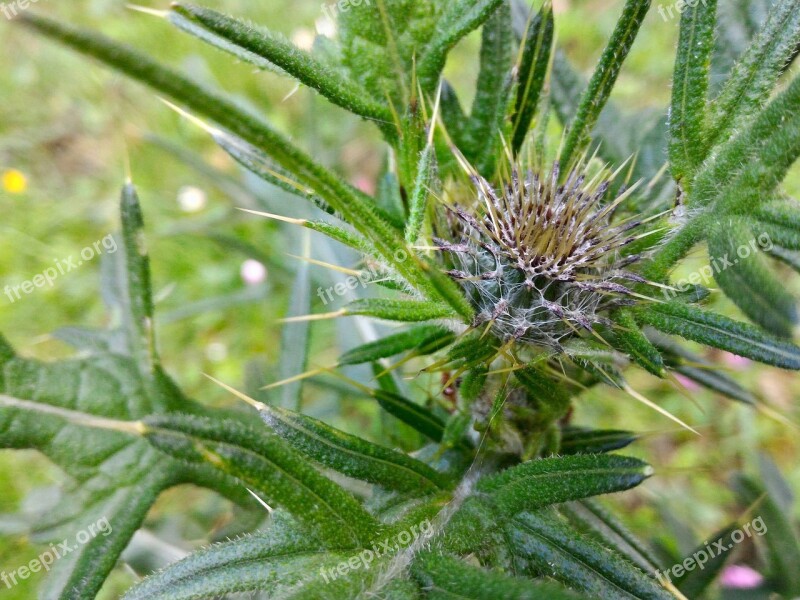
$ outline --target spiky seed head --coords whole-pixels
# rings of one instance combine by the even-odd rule
[[[473,173],[470,177],[476,193],[470,202],[450,205],[449,238],[436,241],[453,258],[454,268],[449,274],[464,287],[477,311],[476,325],[489,322],[495,334],[504,339],[513,338],[527,343],[558,348],[564,337],[592,327],[602,320],[602,312],[613,304],[626,303],[631,291],[619,281],[639,281],[638,276],[624,269],[640,257],[625,255],[624,249],[638,238],[630,232],[640,223],[612,224],[612,214],[626,196],[622,189],[614,199],[607,199],[612,181],[595,179],[587,182],[583,163],[571,171],[564,184],[560,184],[560,167],[556,162],[549,173],[541,174],[532,169],[524,171],[515,163],[500,187],[494,188],[485,178]]]

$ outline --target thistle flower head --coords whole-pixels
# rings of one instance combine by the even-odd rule
[[[631,292],[621,281],[643,281],[638,276],[624,269],[640,258],[623,252],[638,236],[630,232],[641,222],[612,224],[612,214],[628,194],[621,190],[616,198],[608,199],[611,180],[587,179],[582,163],[571,172],[565,183],[560,184],[560,169],[557,163],[545,174],[513,164],[505,181],[497,189],[477,173],[470,175],[476,197],[469,203],[449,206],[450,240],[438,240],[439,245],[451,256],[455,267],[449,274],[461,283],[476,309],[476,325],[489,322],[495,334],[504,339],[510,338],[537,345],[559,347],[561,339],[603,321],[601,313],[611,305],[628,302]]]

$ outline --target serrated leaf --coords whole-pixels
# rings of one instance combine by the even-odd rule
[[[532,21],[528,24],[519,67],[519,78],[513,119],[512,150],[516,155],[522,146],[536,112],[547,75],[553,43],[554,31],[554,19],[552,7],[549,3],[545,3],[540,11]]]
[[[569,130],[559,159],[566,175],[575,156],[584,150],[588,144],[591,132],[609,97],[623,64],[638,33],[640,27],[650,7],[650,0],[627,0],[625,6],[612,36],[602,55],[574,117],[569,126]]]
[[[796,0],[778,0],[771,8],[766,22],[729,74],[727,81],[713,104],[713,113],[710,131],[710,142],[717,143],[725,141],[730,133],[740,127],[750,118],[757,113],[768,99],[782,73],[800,44],[800,13]]]
[[[447,477],[423,463],[404,454],[364,440],[333,428],[320,421],[295,412],[264,405],[259,408],[259,412],[266,423],[282,438],[296,449],[323,465],[352,477],[374,483],[388,489],[422,494],[450,487],[451,483]]]
[[[385,410],[405,423],[434,441],[441,442],[443,438],[445,427],[444,422],[427,409],[395,393],[382,390],[372,390],[371,394],[381,406]]]
[[[707,152],[706,119],[706,105],[708,97],[710,65],[714,44],[717,4],[716,0],[705,0],[686,5],[682,11],[677,55],[674,72],[670,116],[670,137],[669,154],[672,174],[686,189],[695,171],[705,158]]]
[[[387,124],[393,121],[391,111],[384,105],[377,101],[357,83],[349,80],[336,70],[296,47],[292,43],[265,29],[254,27],[210,9],[183,3],[172,4],[171,20],[180,27],[180,22],[175,16],[187,19],[219,38],[248,53],[262,58],[317,91],[332,102],[360,116]],[[229,50],[229,45],[222,45],[222,50]]]
[[[435,152],[432,145],[427,145],[420,157],[411,197],[409,213],[405,236],[406,242],[410,244],[416,243],[420,235],[428,207],[428,202],[436,172],[436,165]]]
[[[559,506],[558,510],[564,515],[585,534],[590,536],[610,550],[626,558],[645,572],[652,573],[658,569],[661,562],[647,546],[624,526],[611,512],[607,510],[595,499],[587,499],[576,502],[572,502]]]
[[[782,368],[796,370],[800,369],[800,348],[790,343],[773,337],[750,325],[733,320],[727,317],[691,306],[672,302],[654,305],[636,312],[636,320],[660,331],[727,351],[754,360]]]
[[[445,304],[413,300],[391,299],[373,298],[371,299],[362,299],[349,303],[344,309],[344,315],[356,315],[369,316],[384,320],[408,322],[420,322],[443,318],[452,318],[454,314],[452,309]]]
[[[550,583],[534,583],[529,580],[510,576],[499,572],[479,568],[456,557],[428,552],[418,556],[412,567],[412,574],[427,592],[426,597],[432,600],[448,600],[459,598],[474,600],[496,600],[500,598],[507,600],[577,600],[578,596],[565,589]]]
[[[479,173],[491,178],[500,148],[499,142],[502,124],[508,100],[510,70],[512,63],[512,34],[510,9],[507,2],[503,2],[485,23],[482,30],[482,40],[480,56],[480,65],[475,98],[473,102],[470,116],[465,125],[463,133],[466,155]]]
[[[441,79],[440,105],[441,117],[449,136],[456,142],[456,146],[463,149],[466,145],[463,141],[463,130],[467,120],[467,116],[462,107],[457,94],[450,83],[445,79]]]
[[[281,511],[276,511],[268,528],[261,532],[199,550],[188,557],[147,578],[125,594],[123,600],[196,600],[232,593],[256,592],[270,589],[273,594],[284,592],[310,577],[321,577],[320,570],[347,559],[349,546],[324,550],[325,546],[315,535],[313,531],[303,528]]]
[[[437,23],[435,32],[420,59],[418,65],[418,74],[424,88],[430,90],[434,89],[437,81],[445,63],[446,57],[450,50],[457,42],[486,21],[504,0],[456,0],[446,5],[446,9]]]
[[[177,415],[149,417],[143,420],[143,435],[156,448],[180,461],[210,467],[239,480],[269,505],[285,508],[301,522],[315,528],[321,538],[332,544],[354,544],[368,541],[379,529],[379,525],[351,495],[337,484],[317,472],[302,455],[291,448],[277,437],[263,432],[249,425],[234,421]]]
[[[749,319],[776,335],[787,338],[791,338],[798,321],[797,301],[785,288],[785,283],[777,279],[771,272],[771,268],[763,254],[764,248],[759,246],[754,231],[745,220],[732,217],[721,222],[711,232],[708,238],[708,247],[712,262],[726,259],[733,263],[729,267],[716,270],[714,277],[728,297],[742,310]],[[747,250],[747,256],[743,256],[743,250]]]
[[[800,203],[792,199],[772,202],[761,207],[753,215],[756,220],[752,227],[761,233],[757,241],[768,251],[773,250],[768,246],[776,245],[789,250],[800,250]]]
[[[634,362],[652,374],[660,378],[665,377],[665,372],[663,359],[657,348],[651,343],[640,329],[630,311],[623,309],[619,309],[613,313],[612,318],[617,324],[609,341],[617,349],[625,353],[634,360]]]
[[[158,453],[144,441],[118,431],[89,429],[84,423],[113,419],[131,420],[179,409],[200,414],[207,411],[183,395],[160,367],[152,347],[150,286],[141,215],[133,188],[126,185],[121,204],[123,219],[123,244],[115,254],[113,307],[120,327],[112,332],[121,342],[112,349],[98,347],[85,358],[45,363],[18,357],[0,335],[0,448],[38,449],[68,475],[67,492],[55,509],[39,516],[35,539],[43,543],[74,539],[75,533],[105,517],[111,528],[110,534],[96,536],[56,563],[42,590],[42,597],[76,600],[95,596],[162,490],[184,483],[212,488],[238,503],[252,508],[253,502],[236,482],[210,469],[183,465]]]
[[[404,352],[413,350],[415,355],[426,355],[437,351],[451,344],[455,338],[455,334],[445,327],[434,325],[422,325],[410,329],[355,348],[341,355],[338,362],[339,365],[351,365],[372,362],[397,355]]]
[[[629,489],[638,485],[652,475],[652,467],[637,459],[613,455],[577,455],[539,459],[530,461],[483,479],[476,485],[479,491],[488,494],[495,509],[503,515],[512,516],[524,510],[533,510],[553,504]]]
[[[715,201],[717,209],[729,213],[753,212],[766,200],[774,197],[773,193],[800,154],[800,77],[796,77],[783,92],[776,97],[744,128],[729,142],[720,148],[698,173],[689,198],[690,204],[708,205]]]
[[[541,510],[534,512],[521,514],[507,525],[506,532],[517,556],[524,560],[520,563],[532,571],[553,577],[600,600],[642,599],[653,600],[672,600],[675,596],[660,586],[652,577],[625,559],[609,551],[596,541],[581,535],[553,510]]]
[[[448,360],[454,363],[462,363],[465,365],[478,365],[497,353],[498,343],[495,338],[486,338],[482,336],[482,332],[471,332],[461,336],[449,350],[447,354]]]
[[[425,2],[403,2],[381,0],[381,4],[363,2],[359,4],[351,3],[346,10],[336,11],[342,62],[356,80],[377,98],[389,97],[398,112],[402,113],[410,99],[414,66],[435,34],[437,25],[446,7],[446,3],[440,0]]]

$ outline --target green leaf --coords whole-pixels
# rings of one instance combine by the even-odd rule
[[[348,544],[365,543],[379,530],[379,525],[353,497],[338,485],[317,472],[301,454],[291,448],[276,436],[268,434],[249,425],[235,421],[178,415],[149,417],[143,420],[143,434],[154,447],[178,460],[193,464],[205,465],[237,479],[269,505],[285,508],[302,523],[314,528],[323,539],[333,544]]]
[[[436,172],[436,165],[435,152],[432,145],[427,145],[420,157],[410,203],[410,208],[405,237],[407,243],[414,244],[419,237],[427,214],[428,202]]]
[[[451,344],[455,338],[455,334],[445,327],[434,325],[422,325],[410,329],[355,348],[341,355],[338,362],[339,365],[349,365],[367,363],[394,356],[404,352],[413,350],[416,355],[426,355],[437,351]]]
[[[397,394],[383,390],[372,390],[371,394],[381,406],[385,410],[405,423],[434,441],[441,442],[444,434],[445,426],[442,420],[425,408]]]
[[[537,420],[541,426],[545,427],[566,415],[570,406],[570,396],[563,386],[559,385],[557,381],[532,367],[514,370],[515,378],[520,382],[527,393],[529,401],[537,409]]]
[[[748,120],[758,113],[769,98],[777,82],[800,43],[800,13],[794,0],[778,0],[771,9],[767,20],[761,30],[735,65],[718,97],[714,100],[709,142],[716,144],[725,142],[731,133],[743,126]]]
[[[602,55],[570,126],[560,157],[562,172],[566,177],[575,155],[582,152],[588,145],[591,133],[603,108],[607,102],[622,66],[638,33],[640,27],[650,7],[650,0],[627,0],[614,32]]]
[[[457,42],[486,21],[499,7],[503,0],[456,0],[451,3],[447,3],[447,9],[437,23],[435,32],[420,59],[418,65],[418,76],[425,90],[434,90],[444,66],[447,54]]]
[[[296,47],[292,43],[265,29],[255,27],[224,15],[213,10],[189,4],[177,3],[172,5],[171,21],[180,26],[180,18],[186,19],[235,47],[265,59],[304,84],[316,90],[332,102],[360,116],[387,124],[393,123],[391,111],[384,105],[377,101],[357,83],[346,78],[338,71]],[[227,43],[221,49],[229,50]]]
[[[488,338],[482,335],[482,332],[474,331],[461,336],[449,350],[446,358],[451,362],[464,366],[469,365],[482,366],[485,361],[496,354],[499,346],[498,341],[494,338]]]
[[[775,201],[760,207],[753,215],[757,222],[752,224],[752,228],[762,233],[757,240],[762,248],[771,251],[770,245],[777,245],[790,250],[800,250],[800,203],[791,199]]]
[[[533,510],[553,504],[629,489],[638,485],[653,474],[652,467],[637,459],[613,455],[576,455],[564,457],[555,457],[533,460],[482,479],[477,486],[478,491],[490,495],[491,503],[500,514],[512,516],[524,510]]]
[[[231,541],[201,549],[188,557],[147,578],[125,594],[123,600],[197,600],[234,593],[257,592],[268,589],[274,594],[285,592],[311,578],[321,577],[321,570],[348,558],[347,546],[334,547],[327,550],[312,530],[305,529],[281,511],[274,511],[270,525],[266,530]]]
[[[569,503],[557,507],[560,512],[568,517],[571,522],[579,528],[581,532],[591,537],[613,552],[625,557],[645,572],[652,573],[658,569],[661,561],[655,557],[651,549],[643,542],[631,533],[611,512],[606,509],[595,499],[587,499]]]
[[[377,445],[335,429],[320,421],[295,412],[261,404],[258,411],[268,426],[295,449],[327,467],[356,478],[390,489],[421,494],[451,487],[449,479],[425,464],[402,453]]]
[[[144,233],[144,222],[140,204],[135,188],[130,182],[123,187],[121,198],[122,239],[123,237],[127,292],[130,309],[128,313],[130,317],[131,339],[134,346],[133,352],[142,368],[150,372],[154,370],[158,362],[155,346],[155,336],[153,330],[153,305],[148,253]]]
[[[114,340],[113,347],[100,344],[84,349],[85,358],[45,363],[18,357],[0,335],[0,448],[37,449],[63,470],[69,484],[57,507],[37,516],[34,540],[43,543],[74,540],[76,533],[106,518],[112,531],[76,546],[75,550],[56,563],[42,590],[43,597],[76,600],[95,596],[159,495],[166,488],[185,483],[211,488],[246,507],[256,504],[236,482],[208,468],[183,465],[160,454],[141,439],[116,430],[98,429],[93,424],[107,420],[131,420],[178,409],[202,414],[206,410],[184,396],[162,370],[152,348],[150,277],[142,227],[142,218],[134,188],[127,184],[122,193],[123,243],[105,262],[114,268],[111,280],[114,289],[105,293],[120,328],[104,332],[106,339]]]
[[[529,580],[510,576],[497,571],[482,569],[455,557],[427,552],[417,557],[412,566],[412,574],[427,592],[426,597],[432,600],[468,599],[473,600],[496,600],[501,598],[505,600],[577,600],[578,596],[565,589],[550,583],[534,583]]]
[[[414,66],[435,34],[437,25],[448,4],[441,0],[433,0],[429,2],[406,2],[391,0],[374,0],[370,2],[350,3],[347,10],[336,10],[336,18],[343,65],[349,70],[351,77],[356,80],[376,98],[389,98],[398,113],[402,114],[415,90],[412,85]],[[429,91],[435,90],[435,84]]]
[[[800,543],[789,514],[786,513],[773,497],[769,496],[763,484],[751,477],[742,475],[735,478],[734,485],[741,502],[747,506],[758,504],[754,511],[760,521],[761,530],[766,531],[760,539],[766,548],[770,575],[778,591],[790,598],[800,595],[800,571],[796,568],[800,563]]]
[[[708,238],[709,254],[712,258],[712,263],[726,259],[733,265],[715,271],[714,278],[728,297],[753,321],[777,336],[791,338],[798,321],[797,300],[785,289],[785,282],[779,280],[772,274],[769,263],[763,254],[764,248],[760,247],[754,231],[744,219],[730,218],[719,223],[711,232]]]
[[[726,374],[720,371],[717,365],[687,350],[671,339],[655,332],[648,332],[648,336],[659,349],[664,353],[666,365],[700,385],[734,400],[747,404],[754,405],[758,403],[758,398],[751,392],[744,388]]]
[[[745,128],[711,158],[699,173],[690,198],[690,204],[705,205],[715,202],[719,212],[752,212],[773,196],[773,192],[784,178],[788,170],[800,155],[800,77],[796,77],[783,92],[773,99],[755,118],[749,126]]]
[[[450,318],[454,316],[452,309],[445,304],[412,300],[375,298],[373,299],[362,299],[351,302],[343,310],[345,315],[351,316],[356,315],[369,316],[384,320],[408,322],[420,322],[443,318]]]
[[[518,153],[523,144],[537,109],[548,71],[553,43],[554,33],[554,18],[551,4],[546,2],[533,20],[528,24],[519,69],[519,80],[513,119],[512,150],[514,154]]]
[[[706,156],[708,144],[706,133],[706,104],[708,97],[710,64],[714,45],[717,5],[716,0],[705,0],[686,5],[682,11],[678,49],[674,71],[670,117],[670,136],[669,155],[672,174],[687,189],[693,175]]]
[[[653,305],[636,311],[636,318],[638,322],[649,325],[660,331],[727,351],[740,356],[782,368],[796,370],[800,369],[800,348],[790,343],[773,337],[750,325],[695,307],[672,302]]]
[[[468,119],[461,105],[456,92],[451,85],[446,79],[441,79],[440,108],[442,120],[449,135],[459,148],[467,147],[463,140],[463,131]]]
[[[631,175],[631,181],[645,180],[651,182],[633,202],[641,207],[641,211],[662,210],[675,199],[675,186],[673,178],[661,176],[667,153],[668,125],[666,117],[659,111],[644,111],[632,114],[627,110],[623,111],[610,99],[599,115],[591,134],[598,156],[610,165],[621,165],[635,155]],[[577,70],[572,66],[562,50],[556,48],[553,56],[549,84],[549,101],[562,124],[566,128],[577,111],[587,84]],[[618,182],[619,187],[624,180],[620,178]],[[544,136],[544,131],[540,131],[539,137]]]
[[[673,600],[674,596],[658,584],[653,578],[624,558],[609,551],[596,541],[581,535],[553,510],[541,510],[534,512],[521,514],[507,524],[506,533],[516,555],[524,560],[523,564],[531,571],[549,575],[600,600],[642,599],[651,600]]]
[[[626,447],[638,439],[637,435],[629,431],[617,430],[600,430],[571,426],[563,428],[560,447],[560,453],[565,455],[586,454],[600,454],[614,451]]]
[[[641,331],[629,310],[619,309],[613,313],[612,317],[618,326],[614,330],[609,342],[617,349],[627,354],[640,366],[652,374],[660,378],[665,376],[663,358],[658,350]]]
[[[463,134],[466,147],[466,155],[479,172],[488,177],[492,176],[496,158],[500,152],[500,133],[508,99],[510,70],[512,65],[512,34],[510,9],[507,2],[503,2],[486,22],[483,27],[478,78],[475,98],[473,102],[470,117],[465,125]]]

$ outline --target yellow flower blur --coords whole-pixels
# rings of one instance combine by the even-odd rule
[[[2,177],[2,186],[5,191],[12,194],[21,194],[25,192],[27,188],[27,180],[24,174],[17,170],[11,169],[3,172]]]

